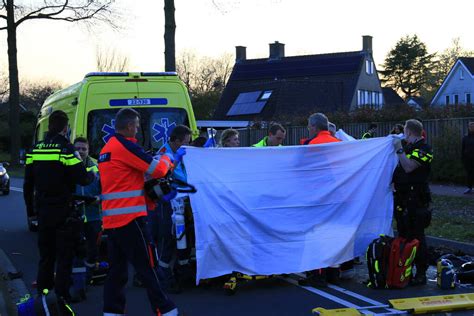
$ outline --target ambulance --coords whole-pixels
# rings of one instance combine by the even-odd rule
[[[89,142],[89,154],[93,159],[97,159],[102,148],[108,140],[114,133],[114,121],[116,113],[123,108],[132,108],[138,111],[141,117],[140,128],[137,135],[138,142],[146,151],[155,152],[167,142],[173,128],[180,124],[188,126],[193,132],[193,139],[199,135],[187,88],[174,72],[149,72],[133,73],[95,72],[87,74],[82,81],[55,93],[46,99],[39,112],[34,138],[35,142],[43,140],[48,132],[48,120],[51,113],[56,110],[63,110],[69,116],[68,137],[72,143],[76,137],[86,137]],[[31,231],[35,231],[37,227],[36,214],[27,214],[28,226]]]
[[[55,110],[63,110],[69,116],[69,130],[68,135],[71,141],[80,136],[87,138],[89,142],[89,152],[91,157],[97,159],[99,152],[114,132],[114,119],[117,112],[122,108],[132,108],[138,111],[141,116],[140,130],[137,135],[138,142],[145,150],[156,151],[167,142],[169,136],[174,127],[180,124],[188,126],[193,132],[193,138],[199,135],[192,107],[187,89],[175,72],[149,72],[133,73],[95,72],[87,74],[82,81],[55,93],[46,99],[38,115],[38,120],[35,133],[35,142],[44,139],[48,129],[48,117]]]

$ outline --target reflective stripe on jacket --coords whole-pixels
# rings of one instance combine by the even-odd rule
[[[145,173],[154,178],[163,178],[173,166],[168,156],[164,155],[158,160],[154,159],[149,155],[145,153],[141,147],[136,144],[137,140],[134,138],[126,138],[118,134],[111,137],[100,153],[99,160],[99,169],[102,192],[101,198],[102,202],[103,228],[108,229],[125,226],[135,218],[147,215],[147,211],[144,192]]]
[[[372,136],[374,136],[372,132],[365,132],[362,136],[361,140],[362,139],[369,139],[374,137]]]
[[[95,176],[91,173],[87,173],[86,169],[79,158],[76,155],[74,146],[62,135],[48,133],[43,141],[36,144],[32,150],[26,155],[26,159],[25,174],[23,188],[24,197],[29,216],[34,215],[37,211],[42,220],[45,225],[56,224],[64,220],[72,209],[71,204],[76,184],[86,185],[92,182]],[[62,208],[64,211],[54,211]]]

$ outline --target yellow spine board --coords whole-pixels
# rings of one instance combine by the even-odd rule
[[[348,308],[332,309],[316,308],[312,310],[313,315],[335,316],[357,316],[362,315],[357,309],[353,308]]]
[[[416,314],[439,312],[458,310],[474,309],[474,293],[467,293],[465,294],[460,294],[436,296],[412,298],[395,299],[389,300],[390,303],[393,308],[400,310],[412,312]]]

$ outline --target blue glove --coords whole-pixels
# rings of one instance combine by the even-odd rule
[[[206,148],[212,147],[216,147],[215,140],[215,139],[211,137],[212,138],[209,138],[206,142],[203,147]]]
[[[174,163],[180,163],[182,161],[182,157],[186,154],[186,149],[180,146],[174,155]]]
[[[162,200],[166,202],[169,202],[177,196],[177,192],[176,190],[172,190],[171,192],[167,194],[162,197]]]

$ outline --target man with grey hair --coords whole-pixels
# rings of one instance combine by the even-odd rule
[[[328,129],[329,122],[327,117],[322,113],[314,113],[308,117],[308,128],[310,138],[304,143],[310,145],[336,142],[340,142],[340,140],[333,136]],[[328,280],[333,283],[339,283],[339,267],[329,267],[331,268],[319,269],[306,272],[306,279],[299,280],[299,284],[305,286],[322,287],[326,287]],[[331,123],[335,127],[335,125]]]
[[[328,129],[329,122],[327,117],[322,113],[315,113],[310,115],[308,119],[308,128],[310,138],[304,143],[309,145],[318,144],[328,143],[335,142],[339,142],[340,140],[331,135]]]

